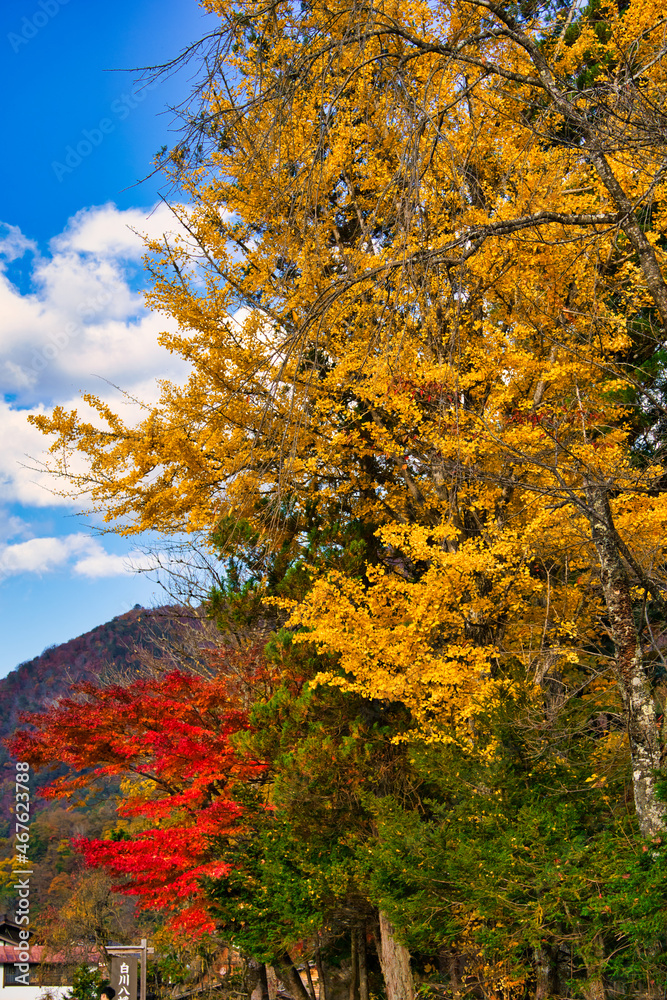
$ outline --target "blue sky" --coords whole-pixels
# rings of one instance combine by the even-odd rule
[[[77,405],[79,393],[89,389],[113,400],[111,382],[148,401],[155,396],[155,377],[184,378],[185,368],[157,346],[156,337],[169,321],[146,313],[139,293],[144,285],[141,239],[131,230],[157,234],[173,225],[169,212],[159,202],[161,179],[148,177],[156,150],[175,141],[172,107],[187,97],[192,80],[184,71],[147,90],[137,87],[137,75],[123,70],[164,62],[215,24],[192,0],[116,0],[112,5],[86,0],[24,0],[0,6],[0,82],[3,88],[5,153],[0,160],[0,363],[3,397],[0,407],[0,607],[0,677],[47,646],[73,637],[138,604],[164,602],[165,596],[147,576],[130,572],[128,567],[146,565],[142,541],[95,533],[96,519],[80,517],[78,507],[52,494],[55,484],[35,469],[45,441],[26,421],[27,413],[44,411],[56,404]]]

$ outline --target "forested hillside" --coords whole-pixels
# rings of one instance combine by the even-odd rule
[[[190,619],[185,609],[165,606],[153,609],[137,607],[65,643],[47,648],[42,654],[21,664],[0,681],[0,764],[4,777],[9,756],[4,740],[18,728],[20,713],[44,711],[58,699],[69,695],[72,685],[84,682],[100,682],[124,675],[135,676],[147,654],[162,658],[181,624]],[[7,779],[3,777],[0,793],[2,800],[2,822],[0,826],[0,836],[6,836],[9,822]]]

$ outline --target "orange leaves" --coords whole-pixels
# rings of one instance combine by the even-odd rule
[[[38,420],[43,431],[57,435],[55,469],[70,476],[69,451],[79,451],[89,467],[71,480],[125,530],[209,530],[220,516],[248,517],[258,526],[285,508],[337,514],[338,508],[380,524],[408,518],[427,522],[452,503],[461,468],[480,462],[502,476],[510,453],[527,447],[515,415],[526,413],[541,378],[544,413],[569,406],[578,383],[588,412],[606,413],[590,380],[610,311],[597,289],[597,262],[555,217],[563,199],[577,197],[577,209],[593,217],[601,205],[589,162],[570,146],[545,143],[518,108],[534,99],[532,84],[499,85],[474,60],[507,61],[513,72],[527,72],[527,57],[501,33],[474,34],[489,13],[455,2],[440,14],[422,2],[397,7],[395,24],[385,9],[274,6],[270,14],[251,3],[212,2],[231,47],[235,79],[225,84],[219,62],[207,87],[208,119],[220,134],[207,159],[180,173],[191,202],[186,219],[192,246],[152,243],[150,264],[156,279],[149,303],[175,317],[181,329],[162,341],[192,363],[192,375],[185,387],[164,386],[158,404],[132,428],[91,400],[105,428],[61,412]],[[608,256],[614,239],[582,223],[582,240],[593,240],[600,257]],[[515,230],[513,221],[541,214],[544,221]],[[454,53],[476,53],[463,75]],[[560,360],[549,362],[553,340],[564,341]],[[616,342],[624,323],[613,319]]]

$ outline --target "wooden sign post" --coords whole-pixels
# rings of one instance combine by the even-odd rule
[[[140,945],[134,946],[111,945],[106,950],[112,956],[111,979],[111,984],[116,992],[116,1000],[137,1000],[137,974],[138,962],[141,961],[139,1000],[146,1000],[146,989],[147,977],[146,972],[147,954],[154,954],[154,948],[147,948],[147,939],[142,939]]]
[[[131,954],[124,956],[112,955],[111,964],[111,985],[115,991],[117,1000],[137,1000],[137,978],[139,954]]]

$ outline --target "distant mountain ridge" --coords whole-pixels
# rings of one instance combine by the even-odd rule
[[[177,631],[188,613],[183,608],[167,606],[151,609],[136,606],[132,610],[65,643],[47,648],[42,654],[21,664],[0,681],[0,802],[6,798],[6,787],[13,777],[9,754],[2,741],[21,725],[20,713],[43,711],[58,698],[68,696],[73,684],[108,679],[113,674],[126,675],[136,673],[140,667],[142,652],[162,657],[164,647]],[[5,834],[9,811],[4,807],[0,816],[0,837]]]

